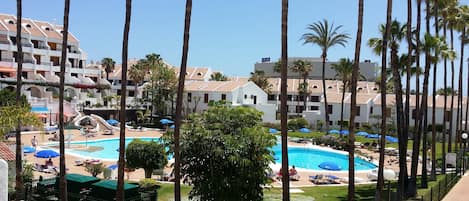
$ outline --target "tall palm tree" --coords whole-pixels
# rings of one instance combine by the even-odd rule
[[[119,118],[120,122],[119,148],[118,173],[118,178],[116,196],[116,201],[122,201],[125,199],[124,188],[124,172],[125,160],[124,156],[125,152],[125,132],[126,110],[126,103],[127,81],[128,55],[128,45],[130,28],[131,16],[132,0],[126,0],[126,12],[124,26],[123,34],[122,51],[122,77],[121,90],[122,92],[121,97]]]
[[[417,71],[416,78],[416,88],[415,105],[416,109],[415,110],[417,114],[415,118],[414,125],[414,129],[413,133],[414,133],[413,139],[411,167],[411,175],[409,179],[408,196],[415,197],[417,193],[417,170],[420,142],[420,118],[421,120],[419,103],[420,93],[420,73],[421,72]],[[415,51],[415,55],[416,67],[420,70],[420,41],[421,19],[421,4],[422,4],[421,0],[417,0],[417,14],[415,35],[416,41]]]
[[[408,46],[408,50],[406,64],[406,92],[404,118],[404,126],[403,133],[405,133],[406,141],[406,151],[407,149],[407,145],[409,129],[410,119],[409,113],[410,111],[410,79],[412,75],[412,65],[415,60],[413,57],[412,29],[412,0],[407,0],[407,13],[406,34],[406,38]],[[406,170],[404,186],[401,185],[402,191],[405,191],[405,195],[401,194],[401,197],[406,197],[408,194],[408,190],[409,180],[407,174],[407,169]],[[406,158],[400,159],[399,163],[405,163],[406,167],[407,167],[407,163]],[[420,70],[420,67],[415,67],[416,71]]]
[[[210,80],[215,81],[227,81],[228,79],[229,78],[220,72],[216,72],[212,74],[211,73]]]
[[[341,33],[339,32],[342,26],[335,27],[334,24],[329,25],[329,21],[325,20],[308,25],[307,29],[308,29],[312,32],[303,34],[301,39],[304,40],[304,44],[310,43],[314,45],[318,45],[321,48],[322,52],[321,56],[322,60],[322,75],[323,91],[325,111],[326,130],[329,130],[329,120],[327,96],[326,92],[325,73],[325,65],[327,57],[328,50],[332,47],[336,45],[340,45],[345,47],[347,40],[351,37],[346,33]]]
[[[107,57],[106,57],[101,60],[101,64],[104,68],[106,73],[106,80],[109,80],[109,74],[114,70],[116,62],[111,58]]]
[[[436,86],[437,80],[436,82],[437,76],[437,62],[434,62],[433,69],[433,81],[432,112],[432,134],[431,155],[431,165],[432,163],[430,174],[430,180],[435,182],[436,178],[436,125],[436,120],[435,116],[436,108]],[[438,0],[434,0],[433,5],[433,9],[434,13],[433,14],[435,22],[436,25],[434,26],[435,30],[435,37],[439,38],[439,27],[437,23],[439,21],[438,18],[438,10],[439,4]],[[434,53],[434,56],[436,60],[439,58],[439,49],[437,48]]]
[[[70,0],[65,0],[64,11],[62,45],[61,57],[60,70],[60,74],[59,97],[59,143],[60,155],[59,190],[59,199],[62,200],[67,201],[67,184],[65,176],[66,172],[65,163],[65,155],[64,132],[64,108],[63,104],[64,100],[64,91],[65,71],[65,67],[67,59],[67,50],[68,38],[69,20]]]
[[[281,92],[280,96],[281,100],[281,131],[282,159],[282,177],[283,201],[290,201],[289,188],[288,155],[287,129],[288,131],[287,122],[288,115],[287,110],[287,75],[288,69],[287,65],[288,61],[288,49],[287,45],[288,33],[288,0],[282,0],[282,7],[281,30]]]
[[[344,129],[343,128],[343,121],[344,103],[345,93],[347,89],[351,83],[351,78],[354,65],[350,59],[345,58],[341,58],[338,63],[336,63],[332,64],[332,70],[333,68],[336,72],[336,73],[335,77],[341,80],[342,80],[342,84],[343,88],[342,90],[341,107],[340,130]],[[342,136],[342,132],[340,135]]]
[[[183,43],[181,63],[181,69],[180,69],[178,86],[176,102],[176,117],[175,121],[174,142],[174,156],[175,160],[174,165],[174,174],[175,178],[174,187],[175,185],[174,193],[175,201],[181,201],[180,186],[180,150],[179,140],[182,116],[182,112],[183,102],[182,103],[183,95],[185,78],[187,66],[189,43],[190,26],[192,6],[192,0],[186,0],[185,19],[184,30]]]
[[[386,87],[381,87],[381,109],[382,113],[381,126],[381,134],[380,153],[378,170],[377,193],[377,200],[381,200],[382,196],[382,190],[384,186],[384,178],[383,174],[384,166],[384,154],[385,140],[386,130],[386,121],[388,114],[387,115],[386,98]],[[386,75],[387,61],[387,54],[388,40],[391,34],[391,29],[392,21],[391,23],[392,9],[392,0],[387,0],[387,11],[386,24],[384,29],[381,47],[382,66],[381,71],[381,86],[385,86]]]
[[[469,23],[468,24],[469,18],[469,7],[466,5],[460,5],[458,8],[458,13],[457,30],[461,33],[460,37],[461,41],[460,46],[460,56],[459,83],[458,92],[459,90],[458,97],[458,114],[459,114],[456,122],[459,124],[458,129],[456,134],[459,144],[459,149],[463,148],[462,147],[461,136],[462,129],[463,113],[462,103],[463,85],[462,86],[463,73],[464,51],[465,42],[466,36],[466,30]]]
[[[308,85],[307,80],[310,72],[312,71],[313,67],[311,63],[311,62],[303,60],[297,60],[295,61],[294,61],[291,67],[292,71],[295,72],[299,73],[302,79],[303,79],[303,83],[300,86],[300,93],[302,93],[303,97],[303,110],[307,110],[307,103],[308,89]]]
[[[134,90],[134,94],[136,101],[137,99],[137,95],[138,85],[142,83],[144,81],[148,71],[144,68],[144,65],[140,62],[139,62],[135,64],[131,66],[131,67],[129,70],[129,78],[134,81],[135,88]]]
[[[21,35],[22,37],[22,0],[17,0],[17,19],[16,26],[17,50],[18,54],[17,59],[17,72],[16,95],[16,107],[22,107],[21,102],[22,74],[23,55],[22,44]],[[21,122],[18,118],[18,124],[16,128],[16,161],[15,165],[16,173],[16,181],[15,185],[16,195],[16,200],[21,200],[23,196],[24,187],[23,183],[22,174],[22,156],[23,152],[21,148]]]
[[[351,91],[352,95],[351,100],[351,110],[350,114],[349,135],[348,139],[349,147],[349,176],[348,174],[349,179],[348,190],[348,200],[351,201],[355,200],[355,174],[354,151],[355,133],[354,135],[355,118],[357,111],[356,105],[357,87],[357,81],[359,74],[360,49],[362,41],[363,16],[363,0],[359,0],[358,5],[358,17],[357,34],[355,48],[354,64],[352,72],[351,85],[352,90]]]

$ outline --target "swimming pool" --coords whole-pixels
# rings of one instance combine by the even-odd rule
[[[294,147],[290,146],[288,149],[289,157],[289,166],[294,165],[299,168],[314,170],[324,170],[318,167],[322,162],[333,162],[339,165],[344,170],[348,170],[348,155],[344,152],[333,150],[328,150],[312,147]],[[102,149],[93,151],[89,151],[74,149],[66,149],[66,153],[82,157],[114,161],[118,159],[119,138],[114,138],[112,139],[108,139],[89,141],[87,143],[88,146],[97,147],[101,147]],[[355,160],[355,170],[359,171],[362,170],[368,170],[375,169],[377,166],[360,158],[356,157]],[[281,145],[279,143],[273,147],[275,162],[279,164],[281,163]],[[158,140],[158,138],[138,138],[145,141]],[[126,146],[135,138],[126,138],[125,142]],[[71,144],[77,144],[84,145],[85,142],[71,142]]]

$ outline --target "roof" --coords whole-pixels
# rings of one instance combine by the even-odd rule
[[[79,183],[84,183],[97,181],[101,180],[95,177],[89,176],[79,174],[75,174],[71,173],[66,175],[66,179],[69,181],[73,181]]]
[[[31,36],[42,37],[46,37],[55,39],[62,40],[62,35],[61,33],[62,29],[62,25],[54,25],[48,22],[44,22],[30,19],[26,18],[22,18],[22,34],[30,34]],[[8,31],[16,34],[16,20],[17,22],[16,16],[12,15],[4,14],[0,14],[0,31]],[[78,40],[70,33],[67,41],[74,43],[78,43]]]
[[[105,180],[92,184],[92,186],[104,188],[113,190],[117,190],[117,181],[115,180]],[[131,184],[127,183],[124,183],[124,190],[134,189],[138,188],[138,185]]]
[[[187,81],[189,82],[185,82],[185,91],[191,92],[195,91],[210,92],[230,92],[248,83],[248,81]]]
[[[186,75],[185,79],[188,80],[199,80],[203,81],[209,72],[209,68],[203,67],[187,67],[186,71]],[[181,68],[174,68],[175,71],[178,76]]]
[[[1,142],[0,143],[0,159],[2,159],[6,161],[12,161],[16,160],[16,156],[14,152],[11,150],[10,149],[5,143]]]
[[[308,89],[310,93],[317,94],[323,92],[323,85],[322,80],[316,79],[308,79]],[[360,81],[357,84],[359,90],[357,92],[361,94],[364,93],[374,93],[378,91],[373,89],[378,87],[373,83],[375,82]],[[338,80],[325,80],[326,84],[326,90],[329,94],[330,92],[334,93],[340,93],[342,88],[342,81]],[[298,93],[298,88],[303,81],[302,79],[287,79],[287,93]],[[280,89],[281,79],[279,78],[268,78],[269,83],[272,84],[272,93],[280,93]]]

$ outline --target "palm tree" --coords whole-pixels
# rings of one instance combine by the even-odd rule
[[[463,111],[462,106],[462,95],[463,87],[462,83],[464,55],[464,49],[465,43],[468,41],[465,41],[466,37],[466,30],[469,23],[468,24],[469,18],[469,7],[466,5],[462,5],[458,7],[458,13],[457,30],[461,33],[460,40],[461,38],[460,49],[460,59],[459,80],[459,84],[458,91],[460,92],[458,95],[458,114],[459,114],[456,122],[459,124],[456,135],[459,142],[459,149],[463,148],[462,147],[461,138],[460,139],[462,127],[462,116]]]
[[[183,101],[182,103],[183,95],[185,78],[187,66],[189,43],[190,26],[192,6],[192,0],[186,0],[185,21],[184,30],[183,43],[181,63],[181,69],[180,69],[178,86],[176,102],[176,116],[175,120],[174,141],[174,160],[175,158],[174,167],[174,174],[175,180],[174,184],[175,188],[174,189],[174,193],[175,201],[181,201],[180,186],[180,150],[179,139],[182,116]]]
[[[253,82],[267,93],[270,94],[272,86],[272,84],[270,84],[267,77],[265,77],[265,72],[261,70],[257,70],[254,72],[250,72],[251,76],[248,80]]]
[[[119,150],[118,171],[118,178],[116,196],[116,201],[122,201],[125,199],[124,190],[124,174],[125,160],[124,156],[125,150],[125,132],[126,110],[126,103],[127,81],[128,55],[128,46],[131,16],[132,0],[126,0],[126,11],[123,34],[122,53],[122,75],[121,92],[122,90],[121,99],[120,114],[119,118],[120,122]]]
[[[213,81],[227,81],[228,79],[229,78],[220,72],[216,72],[212,74],[211,75],[210,80]]]
[[[281,131],[282,159],[282,183],[283,201],[290,201],[289,188],[288,156],[287,127],[287,120],[288,116],[287,107],[287,73],[288,69],[287,65],[288,61],[288,50],[287,46],[288,42],[288,0],[282,0],[282,7],[281,30],[281,97]]]
[[[348,193],[348,200],[353,201],[355,198],[354,193],[355,195],[355,178],[354,148],[355,136],[354,134],[355,118],[357,111],[356,105],[357,87],[357,81],[359,74],[360,49],[362,40],[363,16],[363,0],[359,0],[358,11],[358,21],[356,42],[355,49],[354,64],[352,72],[352,76],[351,85],[352,89],[351,91],[352,95],[351,100],[351,110],[350,114],[349,135],[348,139],[349,147],[349,173],[348,178],[349,176]],[[345,85],[344,88],[345,91]]]
[[[385,140],[386,130],[386,119],[388,115],[387,113],[386,100],[386,87],[381,87],[381,109],[382,113],[381,126],[381,135],[380,152],[378,172],[377,191],[377,200],[381,200],[382,196],[382,190],[384,186],[384,178],[383,174],[384,166],[384,154]],[[381,86],[386,86],[385,85],[385,82],[387,74],[386,72],[387,60],[387,54],[388,40],[391,33],[391,26],[392,4],[392,0],[387,0],[387,11],[386,24],[384,30],[383,35],[380,52],[382,58],[381,79]]]
[[[436,95],[437,64],[438,62],[435,61],[433,67],[433,86],[432,107],[432,135],[431,154],[431,158],[432,164],[430,174],[430,180],[435,182],[436,178],[436,125],[436,120],[435,116],[436,108]],[[436,22],[440,21],[438,19],[438,10],[439,2],[436,0],[433,3],[433,7],[435,22]],[[435,37],[439,38],[439,27],[436,23],[435,28]],[[439,49],[437,48],[434,53],[435,60],[438,60],[439,56]]]
[[[408,46],[408,50],[406,64],[406,96],[404,121],[404,125],[403,134],[407,137],[406,142],[406,151],[407,149],[407,142],[409,130],[410,119],[409,115],[410,109],[410,79],[412,75],[412,65],[415,60],[413,54],[412,31],[412,0],[407,0],[407,13],[406,34],[406,38]],[[407,168],[406,170],[404,186],[401,192],[405,190],[405,195],[401,194],[401,197],[406,197],[408,194],[408,190],[409,180],[407,174]],[[405,163],[407,167],[406,159],[400,159],[399,163]],[[421,69],[419,67],[415,67],[415,73]]]
[[[340,79],[342,82],[343,89],[342,89],[341,110],[340,130],[344,129],[343,128],[343,119],[344,103],[345,93],[347,89],[351,83],[351,78],[354,65],[350,59],[342,58],[341,58],[338,63],[336,63],[332,64],[332,70],[333,68],[336,72],[336,73],[335,77]],[[342,138],[342,134],[340,134],[341,136]]]
[[[16,95],[16,105],[18,108],[22,107],[21,102],[22,74],[23,55],[22,44],[21,35],[22,37],[22,0],[17,0],[17,21],[16,26],[17,50],[18,54],[17,59],[17,72]],[[21,143],[21,122],[18,118],[18,124],[16,130],[16,161],[15,165],[16,173],[16,183],[15,187],[16,193],[16,200],[21,200],[23,196],[24,187],[23,183],[22,174],[22,156],[23,152],[21,148],[22,144]]]
[[[303,60],[298,60],[294,61],[291,67],[292,71],[298,73],[299,73],[303,80],[303,83],[299,86],[300,92],[303,96],[303,110],[307,110],[307,103],[308,89],[308,85],[307,80],[310,72],[312,71],[313,67],[311,63],[311,62]]]
[[[144,68],[144,66],[141,62],[137,62],[139,63],[132,65],[130,69],[129,70],[129,78],[134,81],[135,86],[134,93],[135,98],[137,101],[137,95],[138,85],[142,83],[144,81],[148,71]]]
[[[116,62],[111,58],[107,57],[106,57],[101,60],[101,65],[105,68],[106,76],[106,80],[109,80],[109,74],[114,70]]]
[[[317,45],[321,48],[322,52],[321,56],[322,60],[322,75],[323,91],[325,111],[326,130],[329,130],[329,120],[327,96],[326,92],[325,73],[325,65],[327,57],[328,50],[332,47],[336,45],[340,45],[345,47],[347,40],[351,37],[346,33],[339,33],[342,26],[335,27],[333,23],[329,26],[329,21],[325,20],[308,25],[307,29],[313,32],[303,34],[301,39],[304,40],[304,45],[309,43]]]
[[[67,48],[62,48],[61,54],[60,73],[59,98],[59,143],[60,155],[59,190],[59,199],[62,200],[67,201],[67,184],[65,176],[66,171],[65,164],[65,155],[64,132],[64,108],[63,104],[64,100],[64,91],[65,71],[65,67],[67,59]],[[68,41],[69,16],[70,4],[70,0],[65,0],[64,11],[63,31],[62,42],[62,47],[67,47]]]

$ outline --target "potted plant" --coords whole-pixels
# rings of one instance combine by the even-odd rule
[[[145,178],[145,179],[140,180],[139,184],[141,197],[142,199],[145,198],[151,201],[155,200],[156,201],[157,199],[157,190],[159,187],[158,183],[154,180],[149,178]]]

